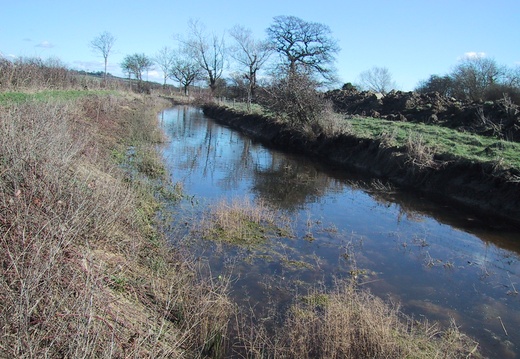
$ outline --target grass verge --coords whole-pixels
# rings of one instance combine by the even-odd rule
[[[514,168],[520,171],[520,143],[507,141],[495,138],[467,133],[444,127],[419,123],[397,122],[371,118],[353,118],[347,120],[352,133],[357,137],[370,139],[383,140],[386,146],[393,147],[411,148],[411,144],[417,144],[428,150],[431,156],[435,156],[447,160],[465,160],[473,162],[491,162],[500,163],[502,167]]]
[[[40,90],[42,91],[28,92],[0,92],[0,106],[4,106],[15,103],[18,104],[29,101],[49,102],[50,101],[69,101],[88,96],[95,95],[105,96],[118,93],[114,91],[102,90],[92,90],[88,91],[82,90]]]

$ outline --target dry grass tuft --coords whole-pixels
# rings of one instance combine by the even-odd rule
[[[292,305],[283,325],[275,330],[275,335],[268,336],[266,326],[259,324],[253,325],[254,330],[239,330],[241,341],[236,350],[246,357],[251,358],[356,358],[458,358],[480,357],[477,343],[461,333],[454,323],[445,331],[440,330],[438,325],[425,322],[417,322],[404,316],[396,304],[387,303],[365,290],[361,290],[352,282],[341,282],[334,291],[327,293],[317,290],[308,295],[296,299],[296,303]]]
[[[406,150],[407,162],[413,164],[421,169],[426,168],[436,168],[440,165],[434,160],[435,153],[437,152],[435,148],[427,144],[422,136],[418,135],[414,135],[410,134],[406,142],[405,146]]]
[[[263,201],[252,203],[250,199],[246,198],[236,198],[230,201],[223,200],[210,207],[197,230],[204,238],[209,239],[238,244],[254,244],[259,243],[270,237],[289,235],[290,232],[288,220],[276,210],[270,207]]]

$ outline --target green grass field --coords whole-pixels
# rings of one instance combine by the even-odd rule
[[[474,162],[493,162],[500,163],[502,167],[520,169],[520,143],[507,141],[492,137],[477,135],[444,127],[419,123],[398,122],[371,118],[356,118],[348,120],[353,134],[360,138],[379,139],[385,138],[389,146],[403,147],[410,141],[420,141],[444,158],[462,159]]]

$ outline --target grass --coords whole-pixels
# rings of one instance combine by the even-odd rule
[[[50,101],[69,101],[95,94],[96,95],[104,96],[117,93],[115,91],[95,90],[88,91],[80,90],[41,90],[43,91],[29,92],[0,92],[0,106],[4,106],[10,104],[18,104],[29,101],[49,102]]]
[[[478,344],[460,332],[456,325],[452,322],[448,328],[442,329],[436,324],[425,321],[419,322],[403,315],[397,305],[383,301],[365,290],[361,290],[353,281],[340,281],[332,291],[327,292],[321,289],[315,289],[306,295],[301,295],[296,298],[281,325],[276,326],[275,333],[270,335],[265,321],[259,320],[253,330],[237,330],[242,340],[239,348],[243,357],[258,358],[403,358],[479,358]]]
[[[202,236],[207,239],[242,245],[252,245],[261,243],[267,239],[273,237],[286,236],[290,235],[290,229],[287,220],[276,210],[271,208],[263,202],[253,203],[247,198],[236,198],[230,201],[222,200],[211,206],[202,220],[198,229]]]
[[[421,143],[431,149],[433,153],[447,159],[458,159],[476,162],[499,162],[505,167],[511,167],[520,170],[520,143],[506,141],[492,137],[482,136],[433,125],[390,121],[371,118],[355,118],[347,120],[351,126],[352,133],[358,137],[372,139],[383,139],[388,147],[404,147],[410,142]]]
[[[239,112],[254,114],[261,115],[267,115],[269,112],[266,111],[261,105],[253,103],[252,103],[249,107],[247,103],[227,100],[226,100],[219,101],[219,105],[220,104],[233,109]]]

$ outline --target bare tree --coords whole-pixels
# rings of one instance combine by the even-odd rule
[[[142,75],[144,71],[147,71],[153,68],[153,61],[144,54],[140,54],[136,53],[136,54],[126,56],[121,64],[121,68],[122,68],[124,72],[130,75],[134,75],[136,79],[140,82],[142,82]]]
[[[184,40],[179,37],[178,39],[196,60],[201,68],[207,75],[208,84],[213,93],[216,89],[217,85],[217,80],[221,78],[224,67],[224,61],[225,47],[224,38],[220,37],[213,33],[209,34],[205,31],[205,26],[196,20],[191,20],[188,22],[189,30],[189,35],[187,40]]]
[[[276,16],[273,23],[267,30],[268,37],[271,47],[282,57],[282,64],[286,66],[290,74],[294,74],[298,72],[317,73],[327,80],[333,80],[334,76],[334,69],[332,65],[335,59],[335,54],[340,51],[336,41],[330,37],[331,31],[329,27],[319,23],[307,22],[297,17],[291,16]]]
[[[164,80],[163,84],[163,88],[166,88],[166,83],[169,76],[169,73],[175,59],[175,54],[171,48],[167,47],[162,47],[153,58],[154,61],[159,67],[163,73]]]
[[[179,81],[180,85],[184,90],[184,94],[188,96],[188,89],[190,85],[194,82],[198,80],[202,77],[202,69],[199,64],[197,60],[191,57],[189,50],[180,48],[177,53],[169,70],[168,75],[171,78]]]
[[[101,53],[104,59],[104,78],[106,82],[107,72],[108,57],[110,53],[115,42],[115,37],[110,33],[105,31],[91,41],[90,46],[95,52]]]
[[[260,41],[253,38],[251,30],[245,28],[239,25],[235,25],[229,32],[231,36],[235,41],[235,45],[231,49],[231,55],[238,63],[242,70],[245,70],[244,77],[248,81],[247,92],[248,105],[250,105],[252,100],[254,97],[257,84],[257,74],[260,69],[268,59],[271,53],[271,49],[266,41]]]
[[[453,69],[451,73],[443,76],[431,75],[429,79],[420,82],[416,90],[419,92],[430,92],[435,91],[446,96],[452,96],[461,100],[479,101],[481,100],[490,101],[502,100],[507,97],[517,104],[520,104],[520,66],[513,68],[498,65],[493,59],[486,58],[484,54],[473,54],[462,59]]]
[[[457,97],[472,100],[474,101],[484,99],[486,89],[500,82],[501,78],[504,74],[504,69],[498,66],[494,60],[481,56],[465,58],[460,64],[456,66],[452,74],[454,85],[454,90]]]
[[[513,68],[509,68],[505,70],[504,80],[504,84],[515,88],[520,89],[520,65],[517,65],[517,66]]]
[[[364,89],[372,91],[386,95],[390,90],[395,88],[396,85],[392,78],[390,71],[385,67],[374,67],[370,69],[362,72],[359,77],[360,79],[360,84]]]
[[[441,76],[437,75],[432,75],[426,80],[420,81],[418,85],[415,90],[420,93],[437,92],[443,96],[452,96],[453,92],[453,79],[448,75]]]

